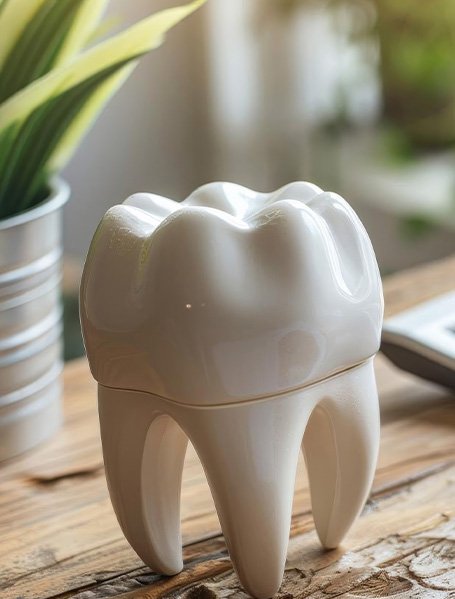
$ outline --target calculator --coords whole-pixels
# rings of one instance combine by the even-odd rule
[[[384,321],[382,335],[381,350],[397,367],[423,378],[449,388],[455,390],[455,291],[453,291],[421,304]]]

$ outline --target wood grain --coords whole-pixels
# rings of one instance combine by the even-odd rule
[[[21,458],[2,465],[0,472],[0,599],[43,599],[73,597],[80,599],[184,597],[190,599],[211,599],[215,597],[244,596],[231,567],[207,485],[194,451],[190,448],[186,460],[182,493],[182,524],[186,569],[179,575],[171,578],[159,577],[144,566],[123,538],[110,505],[104,477],[98,432],[95,389],[85,360],[77,360],[65,368],[65,425],[53,440]],[[455,400],[446,391],[399,372],[378,355],[376,367],[381,403],[382,429],[380,458],[372,493],[364,511],[340,549],[328,552],[320,550],[313,528],[307,482],[302,461],[299,466],[287,568],[280,596],[321,598],[337,597],[454,598],[455,589]],[[423,299],[449,290],[455,283],[455,258],[393,277],[385,282],[386,313],[390,315]]]

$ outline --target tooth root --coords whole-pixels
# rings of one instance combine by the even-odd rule
[[[99,387],[99,409],[106,473],[113,506],[126,537],[139,556],[155,571],[165,574],[178,573],[182,567],[179,508],[181,477],[188,436],[192,440],[206,472],[232,562],[245,589],[257,599],[267,599],[277,592],[281,583],[287,551],[297,461],[302,440],[309,475],[314,519],[317,531],[323,545],[329,548],[337,546],[362,508],[372,482],[379,443],[379,414],[372,359],[365,364],[303,390],[271,398],[220,407],[192,407],[167,401],[150,394]]]
[[[194,410],[187,409],[182,418],[189,436],[203,464],[216,506],[222,529],[234,567],[243,586],[251,595],[259,599],[272,597],[280,587],[284,568],[289,537],[291,512],[296,470],[304,428],[311,408],[294,397],[282,397],[221,408]]]
[[[106,474],[112,503],[123,532],[136,553],[156,572],[169,575],[180,572],[183,566],[182,557],[180,525],[180,495],[182,470],[188,439],[172,418],[159,411],[159,404],[152,396],[141,393],[107,388],[99,384],[99,410],[101,433]]]
[[[322,543],[327,549],[338,546],[362,508],[370,489],[376,464],[379,441],[379,419],[378,402],[372,360],[363,365],[321,384],[318,389],[321,399],[310,417],[304,437],[303,448],[309,477],[313,515],[317,532]]]

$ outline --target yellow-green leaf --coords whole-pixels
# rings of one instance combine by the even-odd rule
[[[7,1],[2,4],[2,9],[0,12],[0,29],[1,33],[0,40],[0,69],[6,58],[24,29],[33,17],[34,15],[47,0],[15,0],[14,2]]]
[[[56,172],[63,168],[72,156],[78,146],[81,139],[90,128],[105,105],[112,96],[123,83],[135,67],[135,63],[130,63],[100,86],[70,125],[49,159],[47,167],[50,172]]]
[[[18,34],[13,45],[5,56],[0,69],[0,102],[4,101],[54,68],[67,62],[75,56],[87,42],[91,34],[98,24],[108,0],[45,0],[34,12]],[[21,0],[12,0],[6,4],[9,8],[7,16],[14,10],[21,11]],[[20,22],[22,13],[18,12],[15,23]]]
[[[109,66],[62,93],[52,97],[38,107],[24,121],[17,121],[0,132],[0,216],[4,216],[20,209],[25,209],[38,198],[42,196],[48,179],[49,171],[47,164],[52,153],[72,123],[76,119],[92,96],[103,84],[118,73],[126,66],[130,64],[130,59]]]
[[[64,44],[60,51],[59,55],[58,64],[62,64],[74,55],[79,52],[81,48],[85,45],[99,24],[102,15],[109,1],[110,0],[85,0],[79,9],[76,17],[68,34]]]
[[[64,92],[88,78],[112,65],[147,52],[160,44],[165,33],[181,20],[200,6],[206,0],[196,0],[187,5],[164,10],[145,19],[113,37],[86,51],[69,63],[50,72],[12,96],[0,106],[0,129],[7,127],[16,121],[24,118],[41,104],[53,96]]]
[[[80,139],[109,98],[129,74],[143,54],[159,45],[166,31],[202,4],[206,0],[196,0],[185,6],[166,10],[147,18],[123,32],[76,57],[68,64],[51,71],[12,96],[0,106],[0,218],[25,210],[45,197],[49,176],[70,157]],[[66,0],[74,6],[79,0]]]
[[[91,33],[88,40],[88,44],[92,44],[99,43],[101,39],[106,37],[111,34],[117,29],[119,29],[122,23],[122,19],[120,15],[116,14],[112,15],[105,16],[98,24],[95,28]]]

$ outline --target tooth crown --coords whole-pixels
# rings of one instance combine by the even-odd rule
[[[180,204],[151,194],[137,194],[107,212],[94,237],[86,262],[81,289],[81,321],[92,373],[99,383],[108,387],[144,391],[190,405],[215,405],[274,395],[304,386],[363,361],[378,351],[383,309],[381,284],[374,253],[366,233],[356,214],[342,198],[307,183],[293,183],[266,195],[230,183],[214,183],[199,188]]]

